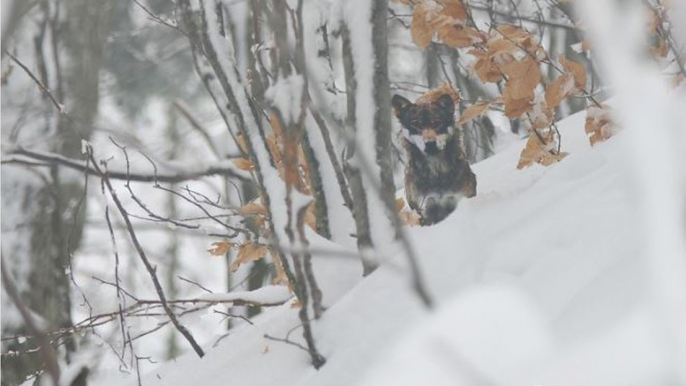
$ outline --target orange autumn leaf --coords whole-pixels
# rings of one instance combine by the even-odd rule
[[[533,95],[524,98],[518,99],[513,98],[511,94],[510,88],[506,86],[504,89],[503,96],[504,112],[507,117],[511,119],[515,119],[519,117],[523,114],[532,110],[533,102]]]
[[[585,130],[589,138],[589,141],[592,147],[597,143],[609,139],[614,133],[615,129],[615,125],[608,106],[604,105],[601,107],[592,106],[587,109],[587,116],[585,124]]]
[[[522,150],[518,164],[516,169],[522,169],[531,165],[537,163],[547,166],[552,164],[558,162],[569,154],[565,152],[556,153],[558,152],[555,150],[556,144],[554,137],[554,132],[549,130],[547,135],[541,135],[541,138],[534,134],[531,135],[527,141],[525,148]]]
[[[564,69],[564,73],[548,85],[545,92],[545,96],[548,107],[552,109],[559,105],[567,96],[575,94],[582,90],[585,86],[586,82],[586,74],[582,65],[566,59],[564,55],[560,55],[558,60]]]
[[[250,171],[254,170],[254,166],[251,161],[248,160],[244,158],[236,158],[232,160],[232,163],[238,168],[242,170],[249,171]]]
[[[419,47],[423,49],[427,47],[431,43],[434,32],[434,28],[432,20],[434,17],[427,5],[424,3],[419,3],[414,8],[411,25],[411,31],[413,42]]]
[[[475,30],[463,28],[467,17],[467,11],[464,4],[461,0],[437,0],[436,2],[432,1],[426,1],[416,4],[413,11],[411,26],[411,33],[414,43],[422,49],[426,48],[431,42],[435,33],[437,33],[443,42],[454,47],[466,47],[472,45],[472,39],[478,39],[479,35]]]
[[[505,88],[509,88],[511,99],[520,99],[529,98],[533,99],[534,94],[534,90],[539,83],[541,76],[541,72],[537,62],[532,58],[528,56],[520,60],[514,60],[503,65],[502,70],[508,78]]]
[[[501,34],[506,38],[517,43],[521,43],[525,40],[530,38],[531,34],[527,31],[517,26],[510,24],[506,24],[497,26],[497,32]]]
[[[207,250],[211,255],[216,256],[223,256],[232,248],[233,244],[233,243],[226,241],[222,241],[220,242],[216,242],[212,243],[212,247],[211,248]]]
[[[545,94],[546,103],[548,107],[552,109],[559,105],[569,93],[573,87],[574,83],[574,79],[567,74],[565,74],[560,76],[548,85],[546,89]]]
[[[261,203],[253,201],[237,209],[237,213],[243,216],[258,215],[266,215],[267,212],[265,206]]]
[[[460,99],[458,91],[454,88],[448,83],[444,83],[444,84],[427,92],[418,98],[415,103],[418,104],[429,104],[437,100],[441,96],[446,94],[450,95],[453,100],[455,104],[459,103]]]
[[[586,84],[586,73],[582,65],[573,61],[566,59],[564,55],[559,55],[558,60],[565,70],[565,74],[569,73],[573,76],[574,80],[575,92],[582,90]]]
[[[452,25],[444,25],[437,29],[437,33],[443,44],[455,48],[462,48],[469,47],[484,40],[478,31],[471,27],[458,26]]]
[[[476,102],[465,110],[458,121],[458,125],[461,125],[485,113],[488,109],[490,104],[487,102]]]
[[[261,259],[267,255],[268,249],[267,247],[258,245],[253,243],[247,243],[239,246],[238,250],[238,254],[235,260],[231,263],[231,271],[234,272],[240,267],[240,265],[244,264]]]
[[[489,54],[494,55],[496,52],[491,47],[497,47],[502,50],[509,46],[509,54],[514,55],[523,51],[529,56],[539,62],[545,60],[548,56],[545,50],[539,42],[539,38],[523,28],[513,25],[500,25],[492,30],[492,36],[489,40]]]
[[[449,17],[455,20],[460,21],[465,21],[467,18],[467,11],[465,6],[461,0],[438,0],[439,3],[443,4],[444,8],[441,12],[441,14]]]

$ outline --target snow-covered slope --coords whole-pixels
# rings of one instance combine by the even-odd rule
[[[461,202],[458,210],[445,221],[433,227],[408,229],[420,257],[422,271],[438,307],[427,311],[412,292],[402,256],[390,259],[371,276],[361,280],[359,262],[352,258],[319,256],[314,260],[328,310],[314,325],[316,343],[328,362],[318,371],[310,367],[308,354],[294,346],[266,339],[264,335],[302,341],[296,311],[289,304],[269,310],[249,324],[238,327],[215,346],[209,341],[206,358],[200,359],[189,355],[163,365],[143,380],[144,385],[328,385],[375,385],[476,384],[636,384],[637,380],[659,381],[667,363],[660,342],[659,323],[652,319],[643,296],[645,285],[637,249],[640,239],[632,190],[624,174],[625,140],[622,134],[591,149],[585,136],[583,112],[559,122],[564,149],[571,154],[559,164],[548,167],[534,166],[521,171],[514,169],[523,143],[518,143],[473,167],[478,177],[478,196]],[[335,245],[315,239],[317,247],[332,249]]]

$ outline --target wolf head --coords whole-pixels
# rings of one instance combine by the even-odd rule
[[[392,99],[392,105],[395,109],[395,113],[401,124],[404,138],[410,143],[426,154],[431,155],[437,154],[445,149],[447,143],[454,133],[454,112],[455,106],[453,100],[450,95],[444,94],[433,102],[424,104],[415,104],[400,95],[394,95]]]

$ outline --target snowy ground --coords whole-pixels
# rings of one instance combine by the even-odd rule
[[[474,167],[478,180],[478,197],[462,202],[455,213],[437,226],[409,230],[431,293],[437,301],[437,309],[428,313],[411,290],[402,257],[391,259],[372,275],[361,280],[359,263],[352,258],[318,257],[315,262],[328,310],[314,325],[316,342],[328,362],[319,372],[310,367],[308,354],[296,347],[264,338],[264,334],[280,338],[302,339],[296,312],[289,304],[271,309],[254,320],[254,325],[239,326],[217,344],[207,341],[207,355],[202,360],[189,354],[161,366],[143,379],[143,385],[307,385],[516,384],[564,385],[661,384],[669,362],[659,319],[650,313],[650,305],[644,295],[647,286],[639,253],[635,203],[624,164],[628,141],[622,134],[591,149],[584,133],[583,112],[560,122],[564,149],[571,154],[559,164],[547,168],[536,166],[520,171],[514,169],[523,144],[518,142]],[[330,249],[335,247],[320,240],[316,244]]]

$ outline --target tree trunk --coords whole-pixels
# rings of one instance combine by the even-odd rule
[[[78,248],[82,235],[85,216],[84,177],[52,166],[48,171],[37,171],[40,180],[28,181],[24,178],[12,181],[15,175],[3,176],[3,185],[14,185],[13,198],[22,197],[25,205],[44,209],[37,212],[26,211],[19,223],[3,223],[3,231],[20,229],[28,235],[28,242],[23,247],[15,243],[14,247],[6,251],[6,257],[15,268],[20,265],[25,268],[24,272],[13,271],[19,281],[26,280],[19,293],[27,307],[45,320],[50,328],[64,328],[72,325],[70,296],[71,288],[70,270],[72,253]],[[71,158],[80,158],[81,141],[90,139],[99,103],[99,73],[104,57],[104,46],[108,32],[111,9],[114,4],[112,0],[101,1],[76,0],[67,2],[44,1],[40,9],[48,20],[49,35],[38,35],[34,40],[37,66],[42,80],[65,107],[66,116],[51,108],[44,131],[49,136],[48,149]],[[2,362],[3,380],[12,383],[19,382],[42,366],[40,357],[32,355],[22,355],[19,364],[7,359]],[[76,342],[69,340],[65,341],[67,360],[76,348]],[[26,350],[36,346],[30,339],[22,345],[17,344],[13,349]],[[23,326],[2,332],[9,335],[24,332]],[[63,46],[67,49],[48,55],[57,47]],[[33,140],[31,146],[43,147]],[[66,15],[58,21],[56,15]],[[63,70],[61,61],[68,64]],[[37,133],[19,133],[31,135],[35,137]],[[86,384],[83,377],[80,384]]]

